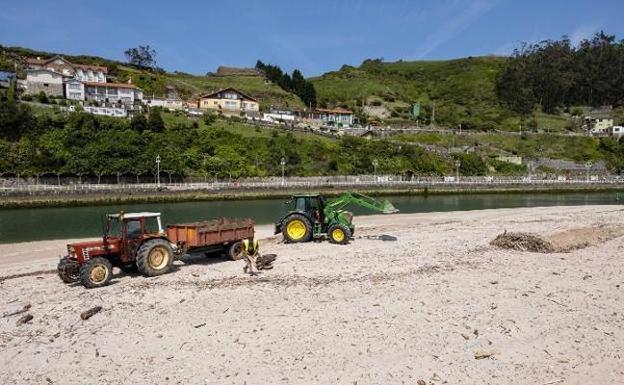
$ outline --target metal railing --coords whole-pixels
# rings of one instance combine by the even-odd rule
[[[220,192],[254,190],[292,190],[296,189],[307,190],[329,188],[391,188],[403,189],[433,187],[463,188],[497,186],[521,187],[558,186],[611,186],[624,185],[624,178],[619,176],[591,176],[584,178],[578,177],[573,179],[550,177],[531,178],[527,177],[461,177],[457,179],[451,176],[441,177],[416,177],[408,179],[397,176],[379,176],[364,175],[360,176],[324,177],[295,177],[282,179],[278,177],[262,179],[191,181],[168,182],[165,178],[161,178],[162,184],[140,182],[138,183],[80,183],[54,184],[34,183],[30,180],[22,180],[18,183],[16,179],[0,179],[0,195],[32,195],[93,194],[108,192],[142,192],[175,191],[207,191]]]

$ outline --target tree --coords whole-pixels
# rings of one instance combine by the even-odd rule
[[[127,49],[124,53],[130,63],[141,67],[152,68],[152,69],[156,67],[156,51],[148,45],[141,45],[135,48],[131,48]]]
[[[160,108],[153,107],[150,111],[147,125],[149,130],[160,133],[164,131],[165,125],[160,112]]]
[[[148,129],[148,122],[144,115],[142,114],[136,114],[131,118],[130,123],[130,128],[135,131],[140,133]]]

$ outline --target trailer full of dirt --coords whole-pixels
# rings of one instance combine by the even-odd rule
[[[80,282],[88,289],[107,285],[111,280],[113,267],[117,267],[126,272],[138,271],[144,275],[152,277],[170,272],[173,261],[191,252],[204,252],[225,251],[234,261],[243,257],[242,239],[254,237],[254,223],[253,219],[225,218],[189,223],[168,225],[165,232],[162,225],[160,213],[122,213],[106,215],[106,227],[101,240],[74,243],[67,245],[67,255],[62,258],[58,265],[58,275],[66,283]]]

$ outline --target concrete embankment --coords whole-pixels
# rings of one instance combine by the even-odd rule
[[[296,192],[319,192],[329,196],[336,195],[349,191],[373,195],[408,195],[461,194],[481,194],[508,193],[512,194],[531,193],[593,192],[624,191],[624,183],[510,183],[506,184],[470,183],[444,183],[440,184],[376,184],[305,186],[265,187],[234,185],[218,188],[203,187],[191,188],[181,188],[177,186],[156,188],[152,187],[134,188],[130,186],[122,188],[115,187],[94,189],[77,188],[73,189],[20,190],[6,192],[0,198],[0,209],[17,208],[58,207],[109,205],[125,203],[158,203],[225,200],[268,199],[285,198]]]

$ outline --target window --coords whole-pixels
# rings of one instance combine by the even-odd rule
[[[131,220],[126,222],[127,236],[130,238],[136,238],[140,236],[141,234],[141,224],[139,220]]]
[[[43,86],[45,87],[49,87],[49,84],[48,83],[44,83]]]

